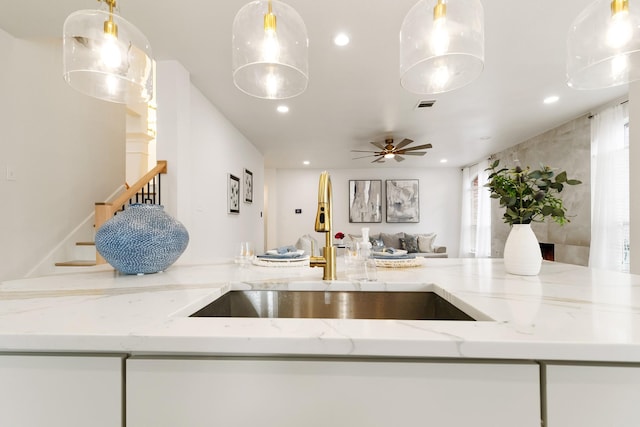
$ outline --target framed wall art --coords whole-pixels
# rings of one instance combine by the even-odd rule
[[[228,174],[228,213],[239,214],[240,210],[240,179],[232,174]]]
[[[386,198],[387,202],[386,209],[386,222],[391,223],[415,223],[419,222],[419,181],[416,179],[408,180],[386,180]]]
[[[378,223],[382,222],[382,180],[349,180],[349,223]]]
[[[244,169],[244,203],[252,203],[253,199],[253,174],[250,170]]]

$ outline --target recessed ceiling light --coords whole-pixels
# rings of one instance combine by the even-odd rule
[[[277,107],[277,111],[284,114],[285,113],[289,112],[289,107],[285,105],[280,105]]]
[[[551,104],[557,102],[559,99],[559,97],[555,95],[551,96],[547,96],[549,97],[545,98],[543,102],[546,104]]]
[[[336,46],[345,46],[349,44],[350,40],[349,36],[345,33],[339,33],[334,37],[333,41]]]
[[[306,160],[302,162],[304,163],[302,164],[306,165],[310,165],[310,161]]]
[[[448,161],[448,160],[443,158],[443,159],[440,160],[440,163],[447,163]]]

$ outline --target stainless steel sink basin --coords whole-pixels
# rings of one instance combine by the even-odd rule
[[[473,318],[434,292],[381,292],[347,291],[295,291],[273,290],[252,290],[250,291],[231,291],[193,314],[189,317],[247,317],[270,318],[312,318],[425,320],[460,320],[473,321]]]

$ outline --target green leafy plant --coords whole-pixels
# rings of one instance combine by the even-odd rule
[[[496,160],[486,171],[490,171],[488,183],[484,186],[490,188],[491,198],[498,199],[501,207],[506,208],[503,217],[504,222],[510,224],[528,224],[532,222],[542,222],[548,216],[561,225],[570,222],[566,215],[566,210],[561,199],[556,195],[562,192],[566,185],[579,185],[581,181],[568,178],[565,170],[557,174],[548,166],[542,166],[536,170],[532,170],[528,167],[523,169],[519,166],[512,168],[498,168],[500,160]]]

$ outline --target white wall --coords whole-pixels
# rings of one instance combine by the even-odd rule
[[[331,177],[333,193],[333,235],[338,231],[346,233],[358,233],[362,227],[369,227],[372,235],[379,232],[438,233],[435,244],[446,246],[450,256],[457,256],[459,244],[461,197],[461,170],[456,168],[439,168],[429,169],[407,168],[379,169],[339,169],[329,170]],[[383,202],[383,223],[349,223],[349,180],[381,179],[384,188],[386,179],[418,179],[420,195],[420,222],[399,224],[384,222],[386,207]],[[319,176],[322,171],[315,169],[278,169],[276,173],[277,200],[276,204],[277,218],[273,219],[269,216],[270,221],[276,221],[277,239],[268,241],[273,247],[294,244],[301,235],[312,234],[323,244],[324,236],[314,231],[314,224],[316,213]],[[295,208],[302,209],[302,214],[295,214]]]
[[[265,175],[264,179],[265,183],[264,188],[265,197],[264,201],[265,209],[264,213],[265,235],[265,243],[262,249],[265,250],[269,248],[278,247],[277,243],[278,235],[277,231],[278,203],[277,171],[274,169],[265,169]]]
[[[189,73],[176,61],[160,61],[157,66],[158,88],[157,92],[158,114],[157,157],[168,161],[168,174],[163,177],[163,203],[167,211],[183,223],[191,235],[189,246],[178,262],[183,263],[205,263],[220,258],[235,256],[241,241],[252,241],[258,249],[264,247],[264,225],[262,215],[264,203],[264,159],[258,151],[190,82]],[[240,214],[227,214],[227,182],[229,173],[241,178],[241,187],[245,168],[253,172],[254,186],[253,203],[241,202]]]
[[[640,82],[636,82],[629,85],[629,150],[629,188],[630,196],[629,200],[630,214],[630,272],[633,274],[640,274],[640,241],[640,199],[637,195],[640,188]],[[638,122],[638,126],[634,125]]]
[[[0,55],[3,59],[0,70],[0,198],[2,205],[0,212],[0,280],[23,277],[51,252],[58,244],[93,212],[94,203],[105,199],[124,182],[125,111],[123,106],[94,99],[79,93],[66,84],[62,77],[62,40],[32,41],[19,40],[0,30]],[[7,181],[6,168],[15,172],[15,180]]]

